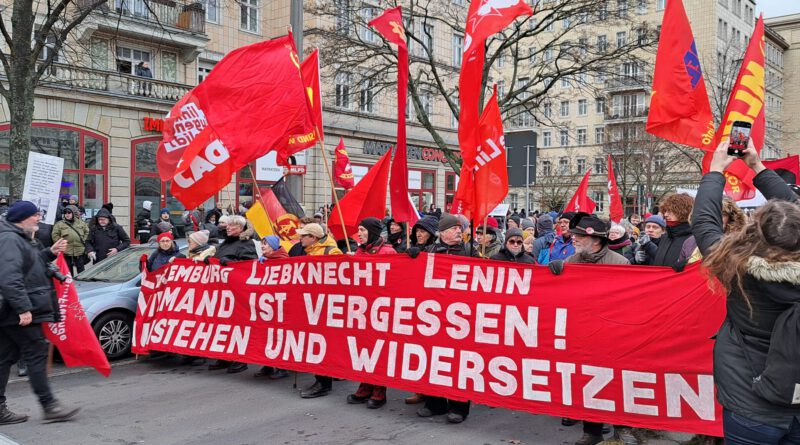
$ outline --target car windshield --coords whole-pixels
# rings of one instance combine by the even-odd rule
[[[153,249],[143,248],[128,248],[114,255],[87,269],[76,276],[76,280],[83,281],[122,282],[128,281],[132,279],[140,273],[140,258],[142,254],[150,254]]]

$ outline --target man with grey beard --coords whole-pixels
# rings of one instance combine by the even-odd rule
[[[623,256],[610,250],[608,244],[609,224],[596,216],[581,212],[573,217],[569,224],[569,230],[572,235],[575,253],[565,260],[555,260],[547,264],[553,274],[559,275],[563,272],[565,263],[620,265],[629,265],[630,261]],[[603,423],[583,421],[583,437],[574,444],[578,445],[595,445],[603,441]],[[614,433],[615,439],[625,444],[638,444],[638,440],[634,437],[630,428],[623,426],[615,426]]]

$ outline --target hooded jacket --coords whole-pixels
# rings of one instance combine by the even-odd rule
[[[86,250],[85,246],[89,233],[88,225],[82,220],[81,220],[77,212],[73,214],[72,222],[65,219],[57,221],[53,227],[51,235],[52,241],[55,242],[62,238],[66,238],[68,243],[64,255],[69,256],[80,256],[84,254]]]
[[[438,218],[429,215],[420,219],[412,228],[410,236],[411,246],[417,247],[421,250],[425,250],[436,242],[436,234],[438,230]],[[422,245],[418,245],[416,237],[416,230],[419,228],[431,234],[427,242]],[[398,250],[399,253],[403,253],[406,249],[401,250],[403,251]]]
[[[151,217],[151,210],[147,209],[142,209],[136,216],[135,226],[136,232],[137,237],[147,236],[149,238],[150,233],[152,224]]]
[[[751,388],[752,379],[763,371],[774,325],[779,315],[793,304],[800,304],[800,262],[771,263],[760,257],[750,257],[743,285],[753,308],[752,314],[738,288],[733,286],[727,297],[727,316],[716,337],[714,348],[714,379],[717,389],[717,398],[723,407],[750,420],[788,430],[793,421],[800,419],[800,406],[788,407],[775,405],[758,396]],[[693,215],[693,232],[701,252],[705,256],[709,254],[711,248],[723,237],[721,199],[726,179],[720,172],[710,172],[703,177],[698,188]],[[777,174],[770,170],[764,170],[755,177],[753,183],[766,198],[797,202],[797,197]]]
[[[94,219],[95,224],[89,229],[89,235],[86,240],[86,253],[95,252],[96,256],[95,262],[99,262],[106,258],[110,249],[114,248],[118,251],[126,249],[130,244],[130,239],[124,229],[119,225],[110,220],[108,224],[104,227],[97,222],[98,217],[105,217],[110,219],[110,213],[105,209],[100,209]]]
[[[332,255],[341,255],[342,251],[338,248],[336,242],[331,236],[326,236],[319,240],[315,243],[309,246],[304,249],[306,254],[311,256]]]
[[[6,221],[0,221],[0,272],[4,278],[0,282],[0,326],[11,326],[20,324],[19,314],[31,312],[33,323],[60,321],[60,311],[52,280],[47,274],[47,264],[57,258],[49,249],[39,250],[33,244],[29,236],[21,229],[15,225]]]

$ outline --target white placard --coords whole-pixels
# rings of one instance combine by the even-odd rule
[[[284,166],[278,166],[276,161],[278,153],[273,151],[264,156],[261,157],[256,160],[255,174],[258,181],[269,181],[274,182],[279,180],[284,174]],[[297,162],[296,165],[306,165],[306,154],[304,150],[293,155]]]
[[[421,171],[417,170],[408,170],[408,190],[418,190],[422,188]]]
[[[30,152],[27,167],[22,199],[34,203],[42,212],[42,220],[48,224],[54,225],[63,172],[64,158],[34,152]]]
[[[351,165],[354,178],[354,184],[358,184],[362,178],[366,175],[369,169],[370,168],[365,166]]]

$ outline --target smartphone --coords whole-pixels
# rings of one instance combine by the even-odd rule
[[[729,140],[728,155],[742,157],[744,154],[744,150],[747,148],[749,141],[752,124],[748,122],[740,121],[735,121],[732,125]]]

